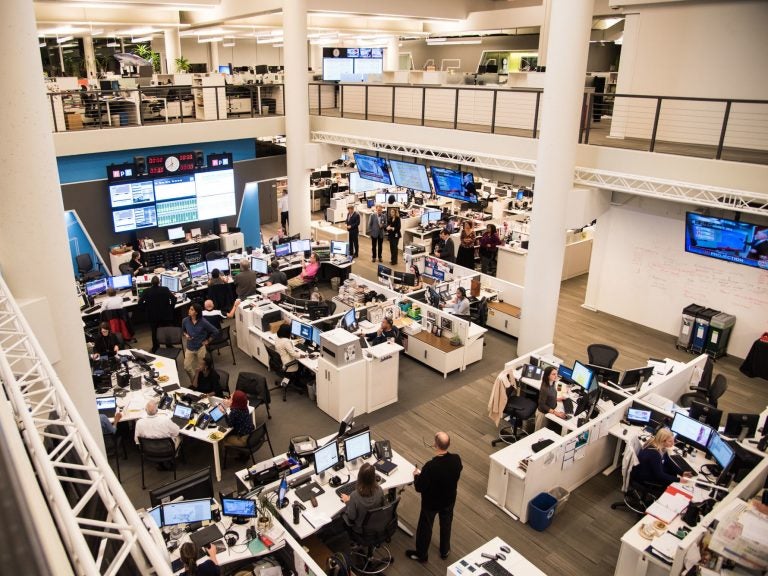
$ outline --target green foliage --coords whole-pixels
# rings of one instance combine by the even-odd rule
[[[160,73],[160,57],[159,53],[153,52],[150,44],[139,44],[135,46],[133,53],[142,58],[152,63],[153,72]]]
[[[185,57],[181,56],[175,59],[176,71],[180,73],[187,73],[190,68],[190,63]]]

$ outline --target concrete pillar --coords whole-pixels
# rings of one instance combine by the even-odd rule
[[[98,75],[93,44],[93,39],[91,35],[85,35],[83,38],[83,46],[85,61],[86,77],[89,84],[96,84]]]
[[[4,72],[13,80],[13,90],[5,90],[0,97],[0,123],[3,127],[3,137],[0,141],[0,155],[5,159],[0,165],[0,187],[5,213],[0,231],[0,264],[3,276],[16,299],[46,299],[50,314],[45,329],[55,337],[61,355],[54,367],[95,440],[101,445],[102,438],[79,309],[75,298],[74,275],[65,226],[65,219],[52,133],[53,126],[42,80],[42,64],[39,55],[36,21],[32,3],[25,0],[8,0],[0,4],[0,53],[13,54],[13,58],[7,58]]]
[[[308,95],[307,68],[307,0],[292,0],[284,3],[283,20],[284,33],[285,103],[286,113],[285,122],[287,149],[287,162],[289,217],[290,234],[301,234],[302,238],[310,238],[311,204],[309,178],[309,171],[312,167],[313,148],[309,143],[309,118],[307,102]]]
[[[550,58],[546,73],[542,103],[543,116],[538,148],[534,198],[529,240],[529,252],[526,260],[525,285],[522,310],[521,329],[517,353],[521,355],[553,341],[558,304],[565,243],[567,194],[572,190],[576,150],[594,0],[552,0],[548,53]]]
[[[385,49],[384,62],[384,71],[396,71],[399,67],[399,39],[397,36],[393,36],[388,39]]]
[[[309,64],[312,69],[314,74],[322,74],[323,58],[322,60],[323,46],[316,43],[316,45],[310,45],[310,64]]]
[[[164,29],[164,42],[166,66],[166,70],[168,74],[173,74],[177,72],[175,60],[181,56],[181,49],[180,38],[178,28],[172,28]]]
[[[547,51],[552,5],[552,0],[542,0],[542,5],[544,9],[544,17],[540,28],[538,50],[538,66],[546,66],[547,58]]]
[[[219,42],[210,42],[209,45],[210,62],[211,64],[209,71],[212,72],[218,72],[219,66]]]

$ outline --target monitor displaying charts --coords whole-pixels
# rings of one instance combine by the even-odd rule
[[[390,167],[394,183],[399,186],[423,192],[430,193],[431,191],[429,180],[425,166],[420,164],[393,160],[389,160]]]

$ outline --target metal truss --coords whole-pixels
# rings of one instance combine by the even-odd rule
[[[768,215],[768,195],[741,190],[725,188],[604,171],[577,166],[574,175],[574,183],[615,191],[695,205],[763,215]],[[442,148],[428,148],[405,143],[337,133],[313,131],[310,138],[314,142],[393,153],[419,158],[442,161],[535,177],[536,161],[531,160],[465,152]]]
[[[63,545],[69,556],[73,572],[80,575],[114,575],[130,566],[144,574],[171,575],[170,567],[115,476],[100,448],[93,439],[13,298],[4,280],[0,276],[0,380],[13,409],[18,429],[2,430],[3,435],[19,434],[25,445],[42,491],[47,501]]]

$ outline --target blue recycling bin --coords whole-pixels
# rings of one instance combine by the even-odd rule
[[[547,493],[541,493],[529,502],[528,515],[528,522],[531,527],[538,531],[543,531],[550,526],[558,501],[555,497]]]

